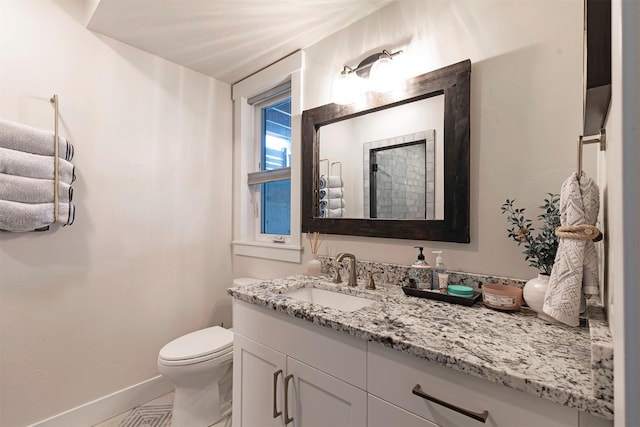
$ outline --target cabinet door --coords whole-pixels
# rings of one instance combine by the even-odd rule
[[[286,368],[286,356],[283,354],[235,333],[234,340],[233,371],[233,400],[232,423],[233,427],[282,427],[284,424],[282,412],[284,403],[283,384]]]
[[[366,392],[356,387],[289,357],[287,361],[287,377],[291,378],[288,383],[288,416],[294,419],[288,426],[301,427],[366,427]]]
[[[438,427],[437,425],[423,418],[417,416],[403,409],[391,404],[372,395],[368,395],[368,427],[387,427],[391,426],[414,427]]]

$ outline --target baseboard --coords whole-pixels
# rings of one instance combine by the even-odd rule
[[[173,384],[159,376],[157,376],[82,405],[36,423],[28,427],[58,427],[81,426],[91,426],[113,417],[126,411],[134,407],[150,401],[173,390]]]

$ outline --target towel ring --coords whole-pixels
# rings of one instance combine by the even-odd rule
[[[603,236],[601,231],[595,226],[587,224],[582,224],[575,226],[561,226],[556,228],[555,233],[558,237],[563,238],[579,240],[590,240],[594,242],[598,242],[602,240]]]

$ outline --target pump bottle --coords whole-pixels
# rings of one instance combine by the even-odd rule
[[[416,281],[417,288],[422,289],[429,289],[431,288],[428,275],[430,268],[429,264],[427,263],[423,254],[423,247],[414,247],[420,250],[416,260],[411,267],[411,277]]]
[[[432,253],[437,255],[435,264],[433,268],[432,281],[432,290],[436,291],[441,289],[439,277],[439,274],[446,274],[446,268],[443,259],[442,255],[443,251],[432,251]]]

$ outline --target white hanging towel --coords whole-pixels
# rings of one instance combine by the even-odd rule
[[[54,152],[54,136],[53,132],[39,129],[22,124],[0,119],[0,147],[29,153],[49,156],[53,156]],[[58,157],[68,161],[72,160],[74,152],[73,145],[63,137],[58,137]]]
[[[54,208],[54,203],[41,203],[35,204],[23,203],[0,200],[0,230],[16,232],[26,232],[35,230],[53,224]],[[58,203],[58,217],[56,222],[61,225],[69,225],[73,223],[75,216],[75,206],[71,203]]]
[[[581,302],[584,294],[597,294],[599,290],[598,265],[597,254],[593,241],[564,238],[560,238],[559,245],[544,302],[543,312],[561,322],[571,326],[578,326]],[[596,184],[583,173],[579,181],[574,172],[562,185],[560,199],[560,218],[562,226],[595,225],[599,209],[599,190]]]
[[[0,148],[0,173],[33,178],[46,179],[54,179],[54,158],[50,156],[31,154],[15,150]],[[75,169],[72,163],[62,159],[58,159],[59,167],[58,173],[60,181],[70,185],[75,179]]]
[[[329,188],[336,188],[344,186],[340,175],[333,175],[329,176],[321,175],[319,181],[319,187],[320,189]]]
[[[328,217],[331,218],[340,218],[344,216],[344,211],[346,211],[342,208],[338,208],[334,209],[329,209],[328,212]]]
[[[342,187],[330,187],[328,190],[328,195],[329,199],[342,199],[344,196],[344,192]]]
[[[32,178],[12,175],[0,173],[0,200],[28,203],[47,203],[55,201],[53,192],[54,184],[54,180]],[[60,181],[58,184],[58,199],[59,203],[66,203],[72,201],[73,189],[70,185]]]
[[[340,188],[327,188],[319,190],[319,195],[321,200],[330,199],[339,199],[343,197],[343,191],[342,187],[338,187]]]
[[[338,199],[329,199],[328,201],[328,205],[329,209],[334,209],[345,208],[345,203],[344,199],[340,198]]]

